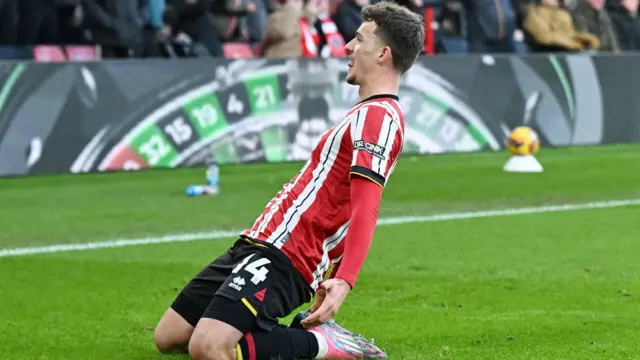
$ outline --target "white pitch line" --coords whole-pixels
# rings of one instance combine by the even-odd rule
[[[378,220],[378,225],[383,226],[413,223],[435,222],[455,220],[482,218],[568,211],[611,208],[640,205],[640,199],[630,199],[628,200],[618,200],[572,204],[553,205],[536,207],[512,208],[496,210],[465,212],[447,213],[424,216],[409,216],[382,218]],[[52,253],[89,250],[155,244],[221,239],[239,236],[240,230],[233,231],[218,231],[191,233],[173,234],[161,236],[129,239],[121,239],[97,242],[69,244],[62,244],[38,247],[29,247],[0,250],[0,257],[8,257]]]

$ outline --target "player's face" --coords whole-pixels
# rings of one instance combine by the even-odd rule
[[[374,33],[377,26],[374,22],[363,22],[356,33],[356,37],[349,42],[345,48],[347,52],[349,60],[348,69],[346,80],[349,84],[356,85],[361,85],[366,77],[375,76],[375,70],[379,60],[378,59],[381,53],[382,47],[379,43]]]

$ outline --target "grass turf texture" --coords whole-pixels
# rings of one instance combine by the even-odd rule
[[[374,339],[395,359],[634,359],[640,351],[640,301],[640,225],[640,206],[387,226],[378,228],[369,257],[354,290],[336,318],[344,326]],[[227,248],[234,239],[216,240],[4,258],[0,260],[0,359],[163,359],[152,346],[152,328],[183,285],[204,265]],[[203,183],[203,169],[147,171],[135,173],[0,179],[0,249],[246,227],[251,224],[277,190],[299,170],[301,164],[222,166],[220,197],[187,198],[182,192],[189,183]],[[637,145],[608,147],[544,150],[539,158],[547,170],[541,174],[509,174],[500,172],[507,156],[501,152],[402,158],[385,192],[380,215],[384,217],[621,199],[640,198],[640,174]]]

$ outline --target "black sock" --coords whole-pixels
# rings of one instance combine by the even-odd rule
[[[238,345],[242,354],[242,360],[283,360],[314,359],[317,355],[319,350],[318,341],[312,333],[305,330],[279,326],[268,332],[263,332],[249,333],[242,338]]]

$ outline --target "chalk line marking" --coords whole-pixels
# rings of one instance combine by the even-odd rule
[[[618,200],[572,204],[566,204],[535,207],[512,208],[497,210],[447,213],[424,216],[409,216],[382,218],[378,220],[378,225],[383,226],[416,223],[434,222],[469,219],[496,217],[581,210],[611,208],[640,205],[640,199],[631,199],[627,200]],[[232,231],[219,231],[173,234],[162,236],[127,239],[120,239],[107,241],[71,244],[61,244],[38,247],[29,247],[0,250],[0,257],[7,257],[75,251],[83,251],[95,249],[114,248],[154,244],[183,242],[232,238],[239,235],[240,230]]]

